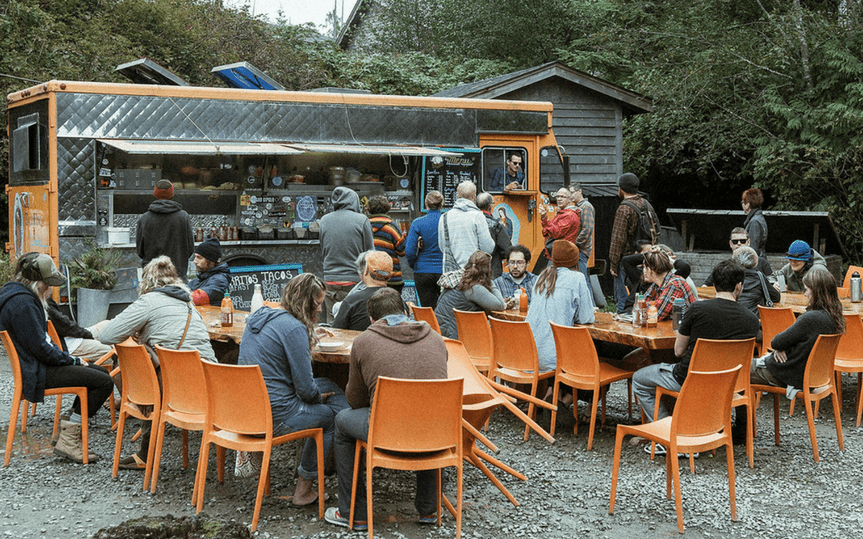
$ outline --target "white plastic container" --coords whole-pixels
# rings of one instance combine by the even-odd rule
[[[108,239],[108,243],[112,245],[117,245],[126,244],[130,243],[130,232],[129,228],[123,227],[107,227]]]

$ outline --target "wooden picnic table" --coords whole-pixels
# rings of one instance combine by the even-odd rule
[[[232,327],[223,328],[220,323],[221,319],[220,307],[209,305],[196,306],[196,308],[201,315],[208,332],[210,340],[225,343],[234,343],[238,346],[241,342],[243,333],[245,329],[245,321],[249,311],[234,310],[234,318]]]
[[[777,307],[791,307],[794,312],[799,315],[806,311],[808,305],[808,301],[803,292],[783,292],[779,303],[773,305]],[[852,303],[848,297],[840,297],[844,313],[863,313],[863,303]],[[700,299],[714,299],[716,294],[715,287],[699,287],[697,290]]]

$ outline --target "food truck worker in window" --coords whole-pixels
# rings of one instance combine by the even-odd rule
[[[222,254],[219,239],[211,237],[205,240],[195,247],[193,263],[197,271],[197,277],[189,281],[189,286],[192,291],[192,299],[195,305],[208,305],[219,306],[229,285],[229,266],[225,263],[219,263]]]
[[[500,167],[492,171],[488,188],[489,191],[500,191],[514,189],[523,189],[525,177],[521,169],[522,165],[522,156],[516,152],[511,152],[506,161],[506,167]]]

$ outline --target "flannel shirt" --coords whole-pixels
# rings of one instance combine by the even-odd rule
[[[575,244],[581,253],[585,253],[589,257],[592,251],[593,245],[593,235],[595,224],[595,208],[591,205],[585,197],[577,205],[580,215],[580,226],[577,238]]]
[[[689,285],[686,280],[676,275],[671,271],[666,276],[660,288],[655,283],[651,284],[646,293],[645,298],[648,302],[657,301],[658,319],[659,321],[667,319],[671,316],[673,305],[673,301],[678,298],[684,298],[687,307],[695,301],[695,297]]]
[[[612,270],[618,271],[621,259],[624,254],[628,254],[632,247],[631,245],[636,237],[639,217],[636,211],[629,206],[621,203],[616,211],[612,232],[609,253],[609,263]],[[640,207],[644,205],[640,196],[635,196],[630,199]]]
[[[532,294],[533,288],[538,277],[530,272],[526,272],[524,277],[521,283],[516,283],[508,272],[493,280],[494,285],[499,289],[504,299],[512,298],[519,288],[524,287],[528,297],[528,303],[532,298]]]

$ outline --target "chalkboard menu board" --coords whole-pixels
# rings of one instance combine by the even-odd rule
[[[479,184],[481,165],[481,149],[457,149],[461,156],[428,156],[423,159],[423,175],[421,200],[424,200],[426,193],[433,190],[439,190],[444,195],[444,207],[448,208],[453,206],[457,196],[456,191],[458,184],[464,181],[472,181]]]
[[[235,309],[249,311],[255,285],[260,284],[262,288],[262,294],[265,301],[280,302],[283,288],[290,280],[302,273],[302,264],[278,264],[274,265],[240,266],[229,268],[230,272],[229,292]]]

